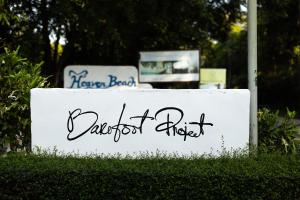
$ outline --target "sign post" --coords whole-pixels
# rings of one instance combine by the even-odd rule
[[[249,141],[252,146],[257,146],[258,141],[258,137],[257,114],[257,0],[248,0],[248,87],[250,91],[251,95],[250,96],[250,141]]]

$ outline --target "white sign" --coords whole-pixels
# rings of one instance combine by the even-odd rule
[[[81,155],[90,154],[99,154],[110,155],[114,154],[127,155],[136,155],[147,152],[162,152],[168,154],[176,153],[181,156],[189,156],[193,154],[209,154],[216,155],[225,148],[230,151],[245,147],[249,140],[249,102],[250,96],[248,90],[131,90],[111,90],[45,89],[32,89],[31,93],[32,147],[40,147],[44,149],[56,149],[63,153],[76,153]]]
[[[138,89],[153,89],[153,86],[151,84],[143,83],[142,84],[138,84]]]
[[[138,77],[137,69],[133,66],[90,66],[76,65],[67,66],[64,70],[64,88],[78,88],[89,89],[93,88],[101,89],[117,87],[137,87],[138,80],[137,75]]]
[[[140,82],[176,82],[195,81],[199,81],[199,51],[195,50],[189,51],[183,50],[181,51],[167,51],[145,52],[140,52],[139,69],[139,78]]]

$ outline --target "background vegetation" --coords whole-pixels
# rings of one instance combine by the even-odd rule
[[[0,52],[4,52],[4,47],[14,50],[20,45],[20,54],[36,64],[43,60],[42,72],[44,76],[51,76],[50,81],[57,86],[62,86],[62,72],[65,65],[76,64],[120,65],[137,65],[139,51],[148,50],[201,49],[201,59],[202,67],[227,68],[228,88],[247,88],[247,51],[246,4],[244,0],[150,0],[114,0],[110,1],[72,0],[68,1],[58,0],[0,0]],[[272,1],[266,0],[258,0],[258,67],[259,105],[284,110],[286,106],[293,110],[300,111],[300,78],[300,2],[293,0]],[[171,85],[171,87],[198,87],[198,84]],[[170,87],[170,85],[160,85],[154,85],[160,87]]]
[[[259,110],[258,115],[258,144],[260,152],[270,152],[268,153],[280,152],[284,154],[295,154],[297,151],[297,149],[300,150],[300,145],[296,143],[295,139],[297,134],[299,130],[294,120],[296,113],[295,111],[290,111],[287,109],[286,113],[281,119],[279,116],[279,111],[272,111],[266,108],[264,108]]]
[[[258,88],[259,105],[277,109],[285,110],[288,107],[294,110],[300,111],[300,61],[300,30],[300,2],[292,0],[276,1],[258,0]],[[206,67],[213,66],[227,66],[229,82],[229,86],[233,88],[247,88],[247,31],[245,25],[246,16],[242,16],[233,26],[228,38],[225,42],[217,43],[209,57]]]
[[[12,52],[5,48],[5,53],[0,55],[0,131],[0,151],[2,148],[9,148],[14,151],[21,150],[30,150],[31,146],[31,138],[30,129],[31,125],[30,114],[30,89],[37,87],[44,87],[48,86],[46,79],[40,75],[41,68],[41,64],[33,64],[26,59],[19,56],[18,54],[18,50]]]

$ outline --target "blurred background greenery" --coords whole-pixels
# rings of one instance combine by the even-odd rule
[[[247,25],[246,20],[247,12],[245,0],[102,0],[97,1],[85,0],[0,0],[0,53],[4,52],[5,47],[14,51],[19,46],[19,54],[35,64],[43,61],[42,70],[43,75],[50,78],[52,85],[56,87],[62,86],[62,73],[65,66],[72,64],[110,65],[137,65],[139,51],[162,50],[201,49],[201,67],[227,69],[227,88],[247,88]],[[258,0],[258,81],[259,105],[282,110],[288,107],[292,110],[300,111],[300,2],[293,0]],[[160,83],[153,86],[164,88],[197,88],[199,83],[164,84]]]

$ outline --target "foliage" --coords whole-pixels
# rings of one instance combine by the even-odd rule
[[[2,26],[5,25],[10,25],[11,23],[11,21],[15,21],[18,20],[18,17],[14,15],[11,14],[9,10],[5,7],[5,0],[0,0],[0,23]]]
[[[14,10],[18,7],[11,8],[11,5],[13,2],[16,3],[16,1],[0,0],[0,53],[5,53],[5,49],[3,48],[9,48],[14,49],[17,47],[18,43],[21,43],[21,39],[26,39],[22,37],[27,29],[29,28],[27,23],[26,22],[28,21],[26,15],[24,15],[24,11],[18,10],[19,11]]]
[[[232,22],[239,17],[240,5],[240,0],[221,1],[217,0],[155,0],[150,1],[130,0],[92,1],[80,0],[42,0],[38,1],[31,0],[6,1],[6,6],[15,15],[22,16],[23,22],[11,27],[5,27],[5,32],[9,32],[16,37],[5,44],[13,46],[18,45],[22,46],[21,52],[33,61],[43,58],[44,63],[42,72],[46,75],[56,75],[57,81],[64,66],[71,64],[83,64],[136,65],[138,58],[138,52],[144,50],[202,49],[210,48],[210,40],[213,39],[222,41],[226,39]],[[60,56],[59,54],[59,41],[63,37],[66,43]],[[52,50],[49,35],[54,38]],[[12,37],[7,34],[3,37]]]
[[[211,158],[195,158],[191,159],[171,158],[150,158],[128,159],[106,158],[89,158],[59,157],[42,155],[36,156],[32,155],[22,156],[11,155],[0,158],[0,199],[7,199],[130,199],[297,199],[300,194],[300,158],[277,155],[273,155],[261,155],[255,158],[246,156]]]
[[[247,32],[242,29],[242,25],[235,25],[229,35],[228,39],[223,42],[219,42],[213,46],[208,56],[205,66],[207,68],[213,67],[214,68],[227,68],[227,84],[226,84],[228,88],[247,88]],[[236,26],[242,30],[235,33]],[[246,22],[241,22],[244,23]]]
[[[299,18],[300,14],[300,1],[290,0],[277,1],[263,0],[258,0],[258,15],[257,19],[258,41],[257,45],[258,51],[258,99],[259,104],[263,106],[268,105],[268,107],[283,109],[288,107],[294,110],[300,111],[300,83],[299,79],[300,75],[300,56],[299,52],[300,36],[299,32],[300,28]],[[247,88],[247,21],[246,19],[247,13],[245,12],[243,17],[237,23],[243,26],[242,31],[237,32],[233,29],[226,41],[217,41],[217,45],[214,45],[208,57],[208,62],[204,65],[207,67],[220,67],[227,68],[227,85],[231,88]]]
[[[41,76],[40,75],[41,64],[33,64],[18,55],[18,50],[14,51],[9,51],[7,48],[5,53],[0,55],[0,109],[0,146],[9,143],[13,150],[17,148],[30,148],[30,99],[30,88],[43,87],[47,86],[46,79]]]
[[[231,88],[247,88],[247,48],[246,13],[241,14],[240,4],[245,4],[246,0],[154,0],[150,1],[132,0],[91,1],[85,0],[39,0],[0,0],[0,52],[3,52],[3,46],[12,48],[21,45],[20,53],[34,62],[44,61],[42,68],[43,75],[54,75],[57,83],[62,80],[62,70],[66,65],[75,64],[119,65],[137,65],[138,52],[144,50],[201,49],[201,62],[207,67],[227,68],[227,85]],[[282,108],[287,106],[293,109],[300,110],[300,56],[299,52],[300,38],[299,8],[300,2],[293,0],[272,1],[268,0],[258,0],[258,86],[259,104],[271,106],[275,108]],[[232,23],[240,23],[243,29],[238,32],[232,29]],[[65,41],[64,47],[60,49],[59,42],[62,37]],[[50,34],[54,41],[49,40]]]
[[[293,120],[297,112],[287,110],[286,114],[283,119],[279,117],[279,111],[273,112],[266,108],[264,108],[258,111],[258,138],[259,142],[258,143],[261,150],[266,150],[271,152],[278,151],[286,154],[289,153],[295,153],[296,149],[294,141],[296,135],[298,130],[297,126]]]
[[[260,104],[267,105],[281,109],[287,106],[300,112],[300,83],[299,79],[300,75],[300,56],[297,52],[297,47],[300,43],[300,36],[299,32],[300,28],[300,1],[290,0],[275,1],[263,0],[258,0],[258,60],[259,72],[258,83],[260,86],[259,92]]]

